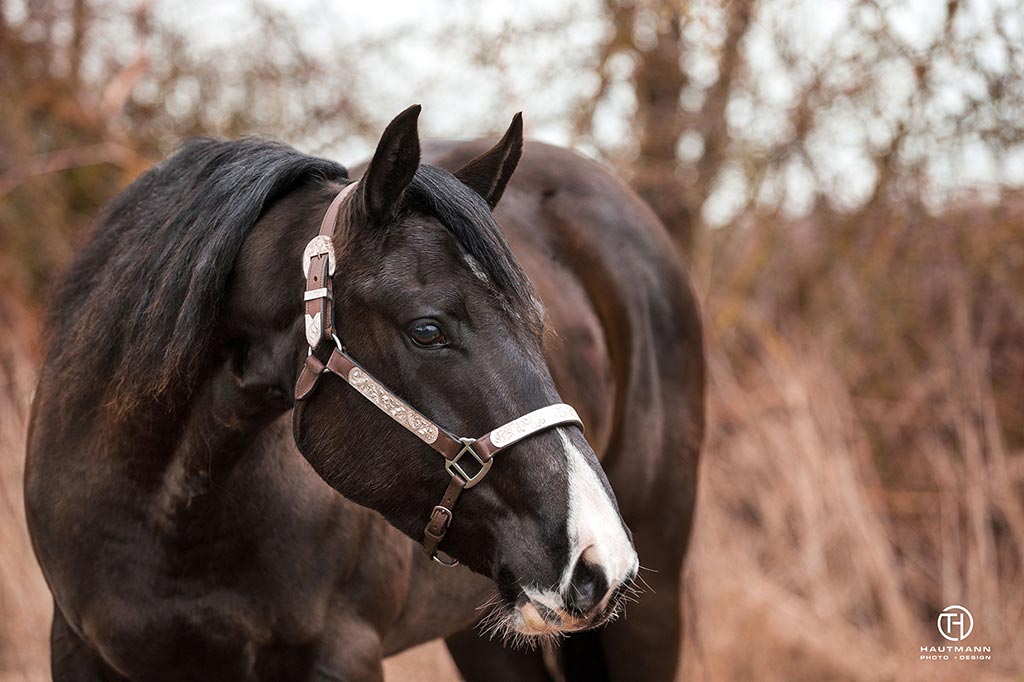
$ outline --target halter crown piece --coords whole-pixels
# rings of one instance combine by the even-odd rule
[[[330,374],[340,377],[377,408],[441,455],[450,480],[439,504],[434,507],[424,530],[423,550],[435,560],[445,566],[456,566],[458,561],[439,552],[438,548],[453,520],[453,508],[462,491],[480,483],[492,467],[494,455],[521,440],[559,425],[575,425],[582,429],[583,425],[576,411],[568,404],[553,404],[530,412],[497,428],[478,438],[457,437],[413,408],[387,388],[348,354],[336,334],[333,316],[332,278],[337,262],[333,244],[333,236],[341,206],[358,185],[354,182],[345,187],[334,199],[325,213],[318,235],[307,244],[303,254],[303,270],[306,280],[304,296],[305,333],[309,351],[296,383],[293,434],[298,445],[300,437],[302,413],[321,377]],[[327,363],[321,362],[314,350],[331,347]]]

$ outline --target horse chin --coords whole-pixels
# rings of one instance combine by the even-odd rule
[[[615,594],[598,614],[587,617],[576,617],[563,610],[555,611],[542,605],[538,606],[528,599],[522,598],[515,602],[504,600],[494,606],[478,627],[487,638],[500,638],[505,645],[514,648],[532,649],[547,642],[553,641],[573,633],[599,628],[617,619],[623,611],[624,601],[621,594]]]

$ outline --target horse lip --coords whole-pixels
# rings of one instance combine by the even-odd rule
[[[527,599],[520,602],[516,607],[523,625],[521,629],[525,634],[543,635],[543,634],[579,632],[598,627],[606,623],[614,609],[608,608],[608,604],[602,604],[590,613],[582,616],[575,616],[562,609],[554,609]]]
[[[526,629],[542,632],[548,629],[550,625],[546,617],[542,614],[537,606],[528,601],[518,609]]]

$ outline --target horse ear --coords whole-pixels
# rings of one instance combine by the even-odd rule
[[[381,223],[391,216],[404,191],[412,180],[420,162],[420,149],[417,126],[417,120],[421,110],[421,105],[413,105],[397,115],[385,129],[374,154],[361,181],[362,204],[370,222]]]
[[[522,155],[523,137],[523,129],[522,112],[513,117],[510,127],[502,138],[495,146],[469,162],[454,174],[457,178],[484,198],[492,209],[496,207]]]

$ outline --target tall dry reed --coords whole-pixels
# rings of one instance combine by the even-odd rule
[[[48,672],[48,650],[46,646],[51,608],[49,595],[33,556],[25,525],[22,485],[26,418],[33,388],[36,369],[31,345],[35,337],[35,325],[31,315],[10,296],[0,296],[0,431],[0,561],[0,680],[43,680]]]

